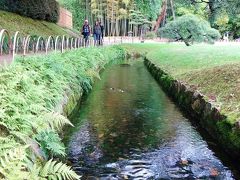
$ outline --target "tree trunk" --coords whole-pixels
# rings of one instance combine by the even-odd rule
[[[156,25],[155,25],[153,30],[154,30],[156,33],[159,28],[162,21],[163,20],[165,19],[167,7],[167,0],[164,0],[162,6],[160,14],[156,23]]]
[[[124,33],[124,36],[127,36],[127,18],[125,18]]]
[[[175,12],[174,8],[174,4],[173,0],[170,0],[171,8],[172,13],[173,17],[173,20],[176,20]]]
[[[184,40],[185,45],[187,46],[191,46],[191,44],[186,40]]]
[[[209,14],[209,20],[211,25],[213,25],[215,20],[215,16],[214,18],[215,14],[214,16],[215,13],[214,0],[209,0],[208,4],[210,13]]]

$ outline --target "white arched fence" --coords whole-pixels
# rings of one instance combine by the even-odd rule
[[[10,34],[7,30],[3,29],[1,30],[0,31],[0,60],[5,61],[7,61],[8,64],[14,61],[15,55],[20,55],[25,56],[29,54],[37,54],[35,53],[43,54],[47,54],[50,52],[64,52],[64,50],[74,49],[83,47],[82,43],[80,42],[83,42],[81,37],[70,37],[65,35],[59,36],[50,36],[46,37],[36,36],[22,36],[20,32],[15,32],[13,36],[10,36]]]
[[[0,64],[5,63],[9,64],[13,62],[16,55],[27,56],[25,55],[40,54],[47,54],[50,52],[62,52],[62,53],[66,50],[77,49],[77,48],[93,46],[95,45],[93,38],[89,38],[88,44],[86,46],[85,40],[81,37],[70,37],[66,35],[52,36],[45,37],[39,36],[30,36],[32,35],[23,36],[20,32],[16,31],[12,37],[10,34],[11,33],[4,29],[0,29]],[[104,38],[104,45],[120,44],[124,42],[127,43],[132,43],[135,41],[133,37],[108,37]]]

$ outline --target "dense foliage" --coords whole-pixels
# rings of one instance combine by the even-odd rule
[[[52,22],[56,22],[58,21],[59,13],[59,3],[54,0],[1,0],[0,3],[0,8],[1,10],[5,10],[11,12],[17,13],[24,16],[30,17],[34,19],[44,20]]]
[[[61,54],[53,54],[46,56],[19,58],[11,65],[0,69],[0,145],[0,178],[11,179],[25,179],[27,176],[30,179],[77,179],[78,177],[69,167],[60,162],[53,161],[52,158],[61,158],[65,156],[65,148],[58,133],[60,132],[64,125],[72,125],[67,118],[61,115],[57,105],[62,102],[64,95],[78,92],[82,89],[89,90],[94,76],[98,76],[98,70],[104,66],[108,62],[116,59],[123,58],[123,51],[117,47],[108,47],[106,48],[94,48],[75,50]]]
[[[230,37],[235,39],[240,37],[240,10],[239,12],[240,2],[237,0],[211,0],[207,1],[201,0],[176,0],[174,1],[175,5],[175,10],[177,15],[180,16],[187,14],[194,14],[201,17],[206,19],[211,25],[213,27],[217,29],[223,34],[227,33],[231,36]]]
[[[175,20],[168,23],[165,27],[161,28],[159,32],[160,32],[161,36],[167,38],[171,39],[175,41],[182,41],[188,46],[194,42],[207,42],[212,43],[220,38],[220,33],[216,30],[210,27],[209,23],[208,22],[197,17],[193,15],[185,15],[181,17],[180,17]]]

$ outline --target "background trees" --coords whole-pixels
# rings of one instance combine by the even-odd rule
[[[79,30],[82,26],[84,19],[88,19],[91,25],[93,25],[94,21],[98,20],[102,21],[105,27],[105,35],[128,35],[128,32],[132,31],[134,36],[141,35],[142,29],[146,27],[151,30],[152,24],[156,19],[160,10],[162,0],[59,0],[61,4],[71,11],[72,11],[74,17],[73,22],[74,20],[74,27]]]
[[[240,38],[240,2],[237,0],[59,0],[61,4],[68,8],[73,12],[74,20],[74,27],[79,30],[81,27],[84,19],[88,19],[92,26],[94,21],[98,19],[102,21],[105,27],[105,31],[106,35],[128,35],[128,32],[133,32],[135,36],[141,34],[143,27],[149,29],[150,31],[154,29],[157,30],[176,18],[182,16],[192,14],[209,22],[212,27],[219,30],[223,36],[227,31],[231,38]]]
[[[105,27],[105,34],[113,36],[123,35],[124,36],[128,35],[128,32],[133,32],[133,36],[140,36],[144,30],[155,31],[164,26],[169,22],[181,16],[192,14],[197,16],[209,22],[212,27],[219,30],[222,35],[227,34],[232,38],[235,39],[240,37],[240,4],[239,0],[56,0],[35,0],[0,0],[0,9],[13,12],[36,19],[41,19],[57,23],[59,10],[58,2],[73,13],[73,23],[76,30],[81,30],[84,19],[88,19],[92,27],[95,20],[100,20]]]

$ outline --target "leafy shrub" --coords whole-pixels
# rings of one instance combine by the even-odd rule
[[[41,148],[45,154],[45,155],[49,155],[50,157],[59,156],[65,156],[65,149],[64,145],[61,141],[60,137],[59,136],[56,132],[52,131],[44,131],[37,134],[36,139],[38,143],[39,143]]]
[[[26,152],[27,146],[22,146],[24,147],[16,147],[8,151],[4,154],[4,157],[0,158],[0,176],[2,180],[2,176],[3,177],[7,179],[16,179],[20,180],[31,179],[39,179],[43,180],[60,179],[66,180],[71,179],[79,179],[80,177],[68,166],[60,162],[53,161],[52,159],[42,164],[36,164],[38,163],[33,164],[31,160],[26,156]]]
[[[37,166],[35,166],[32,172],[37,172],[42,179],[48,179],[53,180],[57,179],[61,180],[61,179],[65,180],[74,179],[78,179],[80,178],[71,168],[64,164],[63,163],[54,161],[52,159],[48,161],[43,167],[37,168]]]
[[[153,39],[157,37],[157,34],[154,32],[147,32],[145,36],[145,38],[149,39]]]
[[[0,5],[0,9],[3,10],[16,13],[25,16],[30,17],[34,19],[44,20],[52,22],[56,22],[58,21],[59,13],[59,5],[57,1],[53,0],[1,0]]]
[[[98,76],[98,70],[111,61],[124,58],[124,51],[115,45],[114,47],[92,48],[79,49],[66,52],[62,54],[58,53],[54,53],[46,56],[38,56],[17,58],[14,63],[8,66],[0,68],[0,131],[0,178],[11,179],[12,176],[16,179],[23,179],[26,177],[34,177],[32,179],[40,179],[41,175],[40,171],[49,172],[49,174],[44,173],[44,179],[51,179],[48,175],[54,176],[52,178],[60,176],[65,178],[67,174],[62,174],[57,173],[62,165],[66,172],[71,173],[72,177],[78,176],[72,172],[66,165],[58,164],[52,160],[48,165],[41,152],[45,152],[47,157],[51,157],[56,155],[60,156],[64,155],[64,147],[57,133],[61,130],[64,125],[72,125],[67,118],[58,113],[55,109],[58,104],[63,100],[63,96],[67,93],[79,92],[81,89],[90,90],[94,76]],[[51,174],[51,172],[55,172],[58,174]],[[39,165],[39,158],[41,162]],[[32,164],[28,164],[32,161]]]
[[[173,21],[169,22],[171,23],[166,24],[166,26],[160,29],[159,32],[160,36],[176,41],[182,41],[188,46],[189,46],[195,42],[204,42],[213,43],[221,37],[220,33],[215,29],[211,28],[209,23],[208,22],[197,17],[193,15],[185,15]]]

